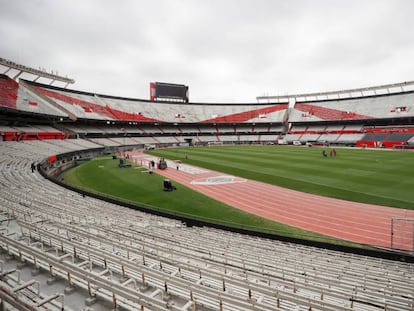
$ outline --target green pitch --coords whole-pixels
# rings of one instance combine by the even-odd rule
[[[110,157],[101,157],[84,163],[64,173],[64,182],[85,190],[90,191],[155,210],[161,210],[168,213],[184,216],[235,227],[293,237],[346,245],[359,246],[355,243],[350,243],[274,222],[239,210],[203,195],[175,182],[172,183],[179,189],[172,192],[163,192],[163,185],[164,177],[156,174],[148,174],[145,168],[134,165],[130,168],[118,168],[119,160],[114,160]]]
[[[328,156],[323,158],[321,148],[314,148],[283,146],[227,146],[223,147],[197,147],[162,149],[151,151],[151,154],[219,171],[237,176],[253,179],[302,191],[350,200],[414,209],[414,153],[397,151],[379,151],[337,148],[337,156],[329,156],[330,149],[326,149]],[[87,162],[65,173],[64,181],[72,185],[152,209],[161,210],[174,214],[183,215],[232,226],[294,237],[332,242],[339,244],[347,244],[324,236],[273,222],[244,212],[226,205],[176,183],[178,190],[171,192],[163,192],[163,177],[156,174],[148,174],[145,169],[135,166],[123,169],[118,168],[119,161],[108,157],[103,157]]]
[[[148,153],[172,159],[179,159],[183,162],[238,176],[315,194],[355,201],[410,209],[414,209],[414,153],[406,151],[380,150],[368,150],[352,148],[336,148],[337,156],[330,156],[331,148],[326,148],[327,158],[322,155],[323,148],[315,147],[269,146],[225,146],[223,147],[196,147],[154,150]]]
[[[177,191],[167,192],[163,191],[163,176],[155,174],[149,174],[145,168],[134,165],[130,168],[118,168],[119,161],[108,157],[101,157],[84,163],[66,172],[63,177],[65,182],[82,189],[99,193],[131,203],[138,203],[150,209],[164,211],[169,213],[222,223],[228,225],[253,229],[262,228],[262,232],[267,230],[285,235],[305,236],[320,236],[309,232],[299,230],[264,219],[236,209],[188,188],[173,181],[173,185],[177,187]]]

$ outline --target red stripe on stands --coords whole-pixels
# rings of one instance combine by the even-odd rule
[[[81,106],[85,112],[89,113],[93,112],[99,115],[103,116],[108,119],[122,120],[129,121],[154,122],[162,122],[156,119],[146,117],[139,113],[130,113],[114,109],[108,106],[103,106],[90,102],[75,98],[65,94],[61,94],[38,86],[35,86],[36,89],[44,95],[64,102],[68,104]]]
[[[12,79],[6,76],[0,75],[0,106],[9,108],[16,109],[16,101],[18,97],[17,93],[18,91],[18,83]]]
[[[293,109],[301,111],[305,113],[304,117],[314,116],[324,120],[341,120],[348,119],[357,120],[376,119],[372,116],[362,115],[358,114],[351,111],[344,111],[336,109],[329,108],[313,105],[300,103],[296,103]]]
[[[205,120],[199,123],[226,123],[241,122],[245,122],[252,119],[259,118],[265,118],[267,114],[287,109],[289,104],[281,104],[268,107],[237,113],[224,116],[220,116]]]

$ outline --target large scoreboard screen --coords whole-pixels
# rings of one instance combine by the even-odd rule
[[[161,100],[166,100],[177,101],[188,102],[188,86],[180,84],[176,84],[159,82],[150,82],[150,101]]]

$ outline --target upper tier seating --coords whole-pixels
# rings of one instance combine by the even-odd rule
[[[18,97],[18,84],[12,79],[7,76],[0,74],[0,107],[4,107],[14,109],[16,109],[16,101]]]
[[[289,122],[309,122],[331,120],[339,121],[344,120],[360,120],[383,119],[411,117],[414,116],[414,92],[408,92],[406,93],[385,95],[337,100],[315,101],[303,103],[296,103],[289,116]]]
[[[0,74],[0,107],[4,107],[16,110],[33,113],[47,115],[51,115],[59,117],[68,117],[68,115],[64,112],[50,104],[44,99],[35,92],[18,83],[12,79],[6,76]]]
[[[53,88],[43,85],[35,84],[33,88],[79,118],[86,119],[109,120],[117,120],[158,123],[166,122],[171,123],[195,123],[193,122],[214,123],[270,122],[281,123],[284,119],[287,109],[287,104],[246,104],[242,105],[204,104],[191,104],[156,102],[151,102],[142,100],[121,98],[68,90],[57,88]]]
[[[37,92],[30,88],[25,86],[25,84],[20,83],[18,91],[18,98],[16,104],[16,109],[27,112],[46,115],[50,115],[59,117],[63,117],[67,118],[68,114],[57,107],[53,106],[52,104],[47,101],[47,99]]]

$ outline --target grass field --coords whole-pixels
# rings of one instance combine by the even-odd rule
[[[150,209],[164,211],[173,214],[187,216],[209,221],[217,222],[227,225],[300,238],[320,240],[328,239],[322,235],[276,223],[226,205],[181,185],[177,191],[163,192],[163,183],[164,177],[156,174],[148,174],[145,169],[137,166],[122,169],[118,168],[118,160],[114,160],[110,157],[101,157],[84,163],[66,172],[63,177],[65,182],[79,188],[113,197],[131,203],[138,203]]]
[[[247,178],[306,192],[348,200],[410,209],[414,209],[414,152],[408,152],[385,150],[370,150],[351,148],[337,148],[337,156],[328,156],[331,149],[327,148],[328,157],[322,157],[322,148],[316,147],[270,146],[225,146],[220,147],[160,149],[151,151],[149,153],[171,159],[179,159],[183,162],[242,177]],[[188,159],[184,158],[187,152]]]
[[[219,171],[237,176],[253,179],[302,191],[350,200],[406,208],[414,209],[414,153],[377,150],[337,149],[337,157],[323,157],[321,148],[290,147],[284,146],[227,146],[223,147],[197,147],[162,149],[150,151],[151,154]],[[143,205],[150,209],[155,209],[186,216],[191,215],[197,218],[229,225],[289,236],[356,246],[351,243],[345,243],[314,233],[279,224],[244,212],[226,205],[180,185],[179,190],[165,193],[162,189],[163,176],[145,173],[143,168],[135,167],[124,169],[118,168],[118,160],[113,160],[110,156],[89,161],[65,173],[64,178],[67,183],[126,201]]]

